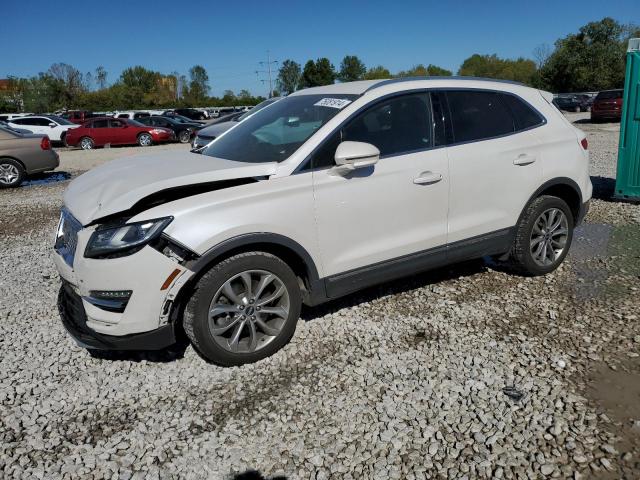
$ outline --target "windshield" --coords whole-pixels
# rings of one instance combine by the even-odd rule
[[[598,94],[597,97],[598,100],[607,99],[614,99],[623,98],[623,90],[615,90],[613,91],[603,91]]]
[[[207,146],[202,152],[206,155],[235,161],[255,163],[280,162],[284,161],[345,106],[358,96],[352,95],[301,95],[286,98],[277,102],[269,108],[263,109],[248,118]]]
[[[193,123],[193,120],[190,119],[186,117],[177,114],[169,116],[171,119],[178,123]]]
[[[279,97],[275,97],[264,101],[255,106],[241,115],[237,118],[237,121],[241,121],[247,118],[252,115],[258,111],[280,99]]]
[[[59,116],[53,115],[47,117],[60,125],[75,125],[75,124]]]

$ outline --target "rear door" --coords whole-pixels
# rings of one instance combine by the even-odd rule
[[[542,181],[542,166],[539,143],[531,128],[537,124],[542,124],[544,119],[521,99],[514,95],[485,90],[448,90],[443,92],[448,104],[448,125],[452,132],[451,143],[447,149],[449,159],[450,181],[449,227],[448,232],[449,243],[454,247],[457,242],[492,233],[506,241],[507,233],[503,230],[515,226],[523,207]],[[521,111],[522,120],[517,120],[514,110]]]

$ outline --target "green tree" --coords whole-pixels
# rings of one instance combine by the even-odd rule
[[[452,71],[443,68],[432,64],[427,65],[427,76],[452,76]]]
[[[126,69],[121,73],[120,80],[122,84],[130,89],[145,93],[151,91],[154,87],[159,77],[159,73],[145,68],[141,66],[134,66]]]
[[[209,78],[205,69],[200,65],[194,65],[189,71],[190,79],[188,96],[190,101],[196,104],[203,102],[208,95],[210,90],[209,83]]]
[[[459,75],[510,80],[516,81],[531,85],[535,83],[537,75],[537,71],[535,63],[531,59],[520,58],[513,60],[500,58],[495,55],[485,55],[475,54],[465,60],[459,70]]]
[[[381,65],[379,65],[374,67],[367,70],[362,79],[368,80],[387,79],[391,79],[392,75],[389,70]]]
[[[628,38],[638,33],[638,27],[631,25],[623,25],[611,18],[607,17],[599,21],[589,23],[581,27],[577,34],[571,34],[555,42],[555,48],[540,70],[540,80],[543,87],[556,92],[587,91],[620,88],[624,85],[625,59],[625,54]]]
[[[300,64],[292,60],[288,59],[283,61],[278,73],[277,82],[278,88],[286,95],[290,94],[297,90],[300,84],[301,78],[301,69]]]
[[[53,63],[47,72],[45,82],[58,84],[54,87],[59,90],[60,97],[59,102],[60,106],[72,105],[78,95],[85,90],[82,73],[73,66],[63,63]]]
[[[352,55],[348,55],[343,58],[338,75],[338,79],[342,82],[347,82],[359,80],[362,80],[367,70],[364,64],[357,56]]]
[[[336,78],[335,69],[328,59],[323,57],[318,59],[314,62],[310,60],[306,63],[302,75],[302,85],[305,87],[312,87],[333,84]]]

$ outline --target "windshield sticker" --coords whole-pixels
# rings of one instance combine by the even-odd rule
[[[334,98],[324,98],[314,104],[314,106],[328,107],[332,108],[341,109],[343,108],[351,102],[351,100]]]

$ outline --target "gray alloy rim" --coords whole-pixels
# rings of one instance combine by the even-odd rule
[[[182,143],[188,143],[190,139],[190,135],[189,132],[185,131],[182,131],[179,138],[181,142]]]
[[[19,171],[17,167],[11,164],[6,163],[4,164],[0,164],[0,183],[6,185],[10,185],[14,183],[18,180],[19,176]]]
[[[227,280],[214,296],[209,308],[208,317],[209,331],[218,345],[231,353],[251,353],[262,349],[272,342],[281,332],[289,315],[290,307],[289,293],[282,280],[273,273],[262,270],[248,270],[238,274]]]
[[[81,141],[81,148],[87,150],[87,149],[91,149],[93,146],[91,139],[87,138],[83,138]]]
[[[151,145],[151,138],[149,135],[143,134],[144,135],[140,135],[139,142],[141,146],[147,146]]]
[[[530,240],[530,252],[535,263],[540,266],[547,267],[555,263],[558,258],[562,255],[567,245],[568,233],[569,233],[567,218],[563,211],[557,208],[552,208],[543,212],[538,218],[534,224]]]

